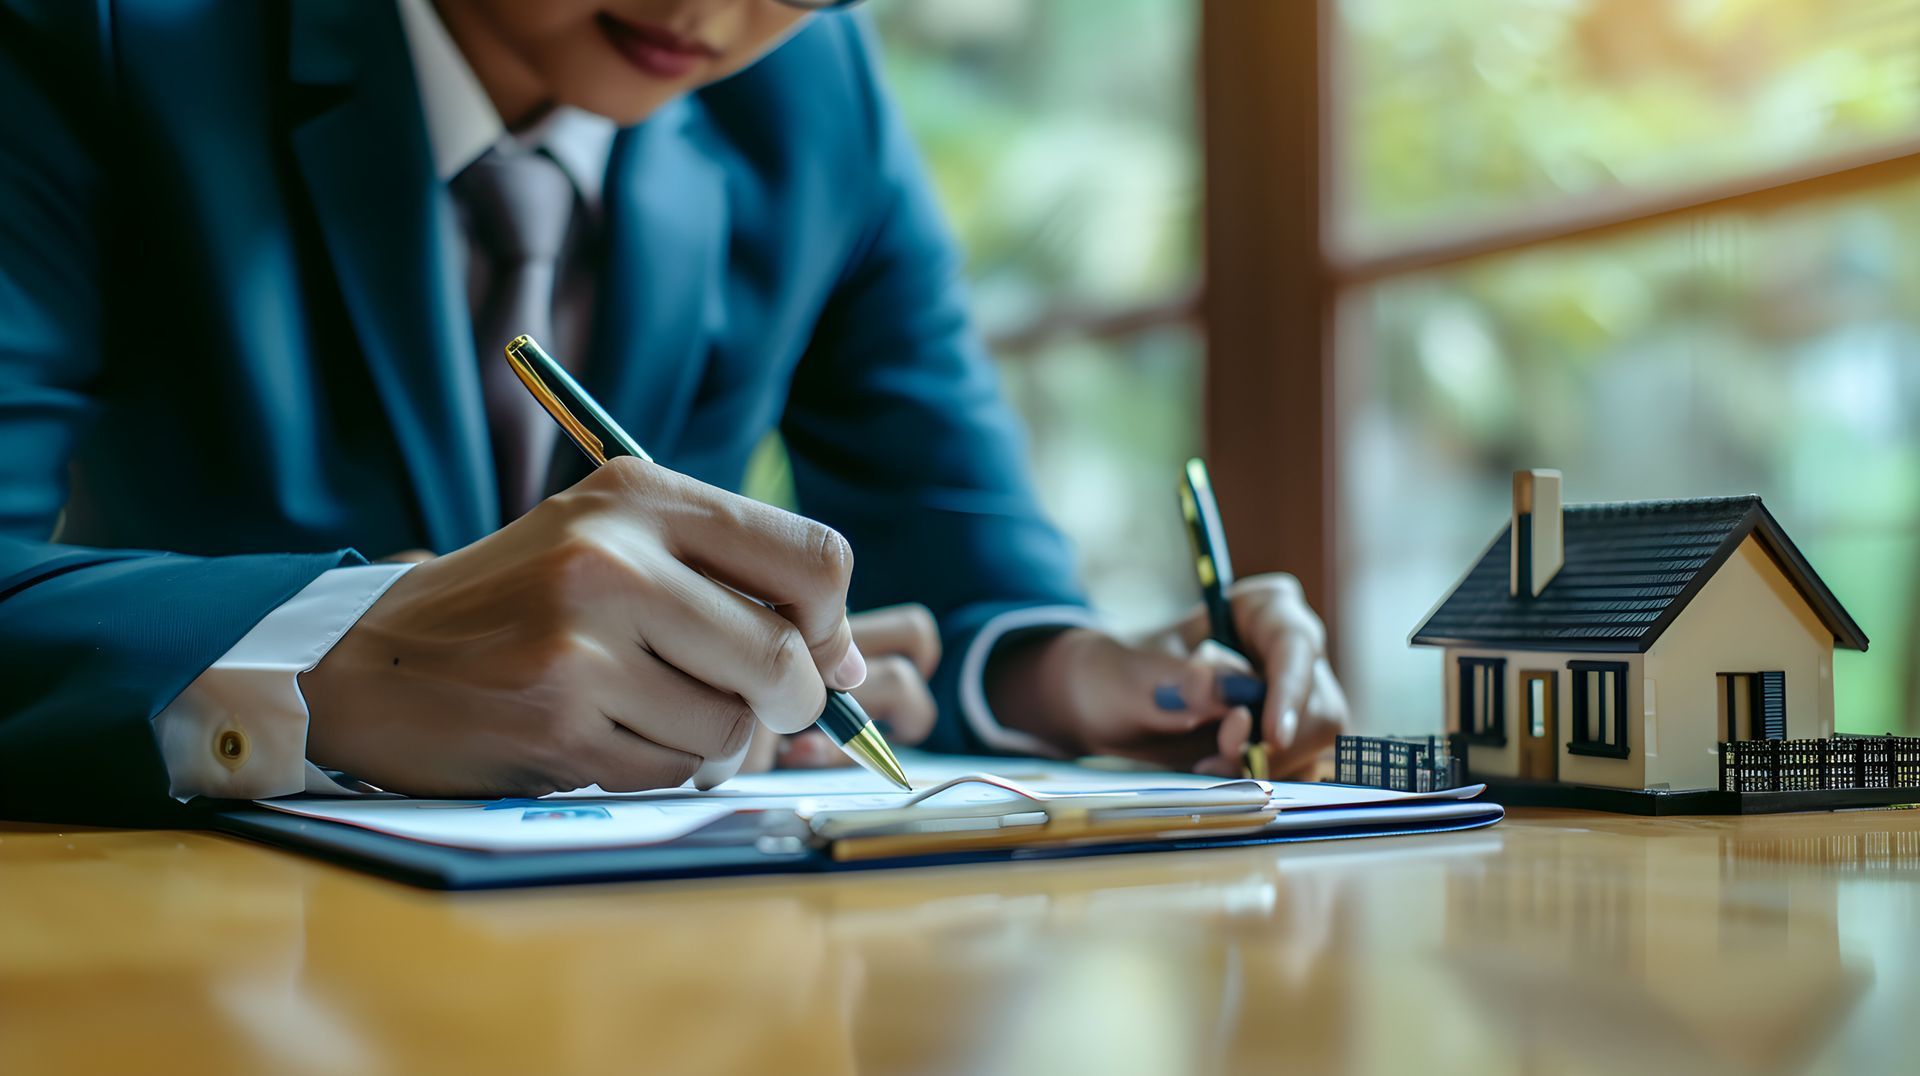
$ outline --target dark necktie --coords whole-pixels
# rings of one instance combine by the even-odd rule
[[[488,274],[473,314],[476,353],[480,367],[503,522],[518,518],[540,500],[556,434],[555,426],[516,378],[503,356],[503,346],[522,332],[542,341],[550,339],[558,259],[568,231],[574,200],[573,186],[555,161],[541,153],[511,154],[489,151],[457,176],[450,187],[468,213],[474,240],[485,252]]]

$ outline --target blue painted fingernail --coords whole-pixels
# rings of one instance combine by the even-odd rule
[[[1187,706],[1178,684],[1174,683],[1163,683],[1155,687],[1154,694],[1154,702],[1156,707],[1163,711],[1174,712],[1186,710]]]
[[[1267,684],[1258,677],[1237,673],[1224,673],[1217,679],[1217,687],[1222,703],[1231,707],[1242,707],[1258,712],[1263,708],[1267,690]]]

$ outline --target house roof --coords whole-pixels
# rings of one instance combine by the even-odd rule
[[[1747,536],[1754,534],[1843,649],[1867,650],[1868,640],[1756,495],[1727,498],[1566,506],[1563,513],[1564,565],[1537,597],[1518,598],[1508,594],[1511,523],[1409,640],[1415,645],[1488,646],[1532,650],[1646,652]]]

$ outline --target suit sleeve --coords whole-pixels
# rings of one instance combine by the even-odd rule
[[[88,426],[102,364],[103,281],[109,269],[107,170],[98,149],[108,139],[113,108],[94,5],[0,0],[0,217],[0,818],[163,825],[191,819],[193,811],[173,801],[150,719],[266,614],[328,568],[360,560],[354,552],[198,558],[160,552],[82,548],[51,542],[65,500],[68,457]]]
[[[851,601],[856,609],[906,600],[928,604],[940,622],[945,649],[933,685],[941,716],[929,745],[940,750],[978,752],[1017,749],[1014,740],[993,736],[979,680],[988,655],[973,645],[990,624],[1018,623],[1027,630],[1082,621],[1086,616],[1067,541],[1043,516],[1030,485],[1023,433],[1000,392],[994,370],[967,313],[959,252],[941,217],[911,139],[878,80],[864,22],[843,19],[845,52],[871,132],[870,186],[865,198],[847,197],[866,214],[861,236],[797,371],[782,426],[801,508],[847,535],[858,558]]]

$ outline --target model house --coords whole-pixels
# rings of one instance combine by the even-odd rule
[[[1719,779],[1719,742],[1731,740],[1819,738],[1833,735],[1833,648],[1867,649],[1868,640],[1757,497],[1562,506],[1560,473],[1535,470],[1515,474],[1512,522],[1412,636],[1411,643],[1444,648],[1447,725],[1465,745],[1471,778],[1509,778],[1637,790],[1715,788]]]

